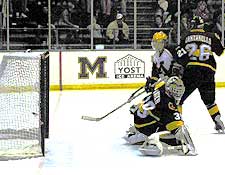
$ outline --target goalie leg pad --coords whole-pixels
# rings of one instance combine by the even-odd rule
[[[161,132],[155,133],[151,135],[147,138],[143,144],[139,149],[140,151],[143,155],[154,156],[161,156],[163,153],[163,146],[159,139],[160,137],[160,135],[165,134],[170,134],[170,132],[168,131],[163,131]]]
[[[198,154],[197,153],[195,147],[188,131],[186,127],[183,125],[184,126],[179,127],[176,132],[175,135],[176,139],[180,140],[183,146],[183,153],[186,155],[194,156]]]

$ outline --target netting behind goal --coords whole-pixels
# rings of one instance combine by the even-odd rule
[[[49,91],[48,64],[49,62],[48,53],[40,54],[42,53],[25,53],[19,52],[17,53],[11,53],[4,55],[0,65],[0,160],[18,159],[25,158],[43,156],[44,154],[44,139],[48,134],[48,97]]]

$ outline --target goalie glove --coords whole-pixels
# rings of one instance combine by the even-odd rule
[[[184,70],[184,67],[180,64],[176,62],[174,62],[172,66],[172,74],[171,72],[172,76],[179,76],[177,77],[182,78]]]
[[[154,82],[156,81],[150,78],[152,77],[146,77],[145,89],[146,93],[148,93],[152,91],[153,89],[152,84],[156,83]]]

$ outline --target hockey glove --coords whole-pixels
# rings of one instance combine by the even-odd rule
[[[184,70],[183,66],[182,65],[175,62],[174,64],[173,62],[172,69],[172,76],[179,76],[177,77],[182,78]]]
[[[154,82],[153,83],[154,79],[153,81],[150,77],[146,77],[146,81],[145,88],[146,93],[148,93],[152,91],[152,85]]]

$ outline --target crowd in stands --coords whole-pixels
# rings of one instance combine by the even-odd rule
[[[52,12],[52,24],[57,28],[72,28],[72,30],[64,30],[64,31],[70,39],[64,39],[63,42],[66,43],[78,43],[82,44],[82,42],[90,43],[91,25],[91,1],[87,0],[64,0],[60,1],[53,1]],[[126,15],[126,0],[94,0],[94,10],[93,29],[94,41],[97,45],[97,43],[112,43],[112,40],[115,40],[118,44],[118,39],[117,35],[119,34],[119,38],[121,38],[124,34],[124,38],[128,39],[128,34],[129,30],[127,24],[123,20]],[[83,40],[75,40],[80,37],[77,36],[82,36]],[[117,33],[115,38],[113,32]],[[118,14],[121,17],[118,20]],[[120,11],[117,10],[119,6]],[[124,31],[127,35],[125,37]],[[122,30],[116,30],[120,28]],[[60,31],[63,33],[63,30]]]
[[[58,29],[58,35],[53,37],[53,44],[58,36],[59,43],[68,44],[90,44],[91,29],[93,30],[94,42],[96,44],[101,43],[112,44],[126,44],[134,42],[130,40],[131,32],[130,32],[134,25],[127,22],[127,18],[129,15],[127,8],[128,2],[133,4],[134,0],[94,0],[93,17],[93,27],[91,25],[91,0],[51,0],[51,25],[53,29]],[[220,37],[222,33],[222,14],[221,10],[222,4],[222,0],[181,0],[181,21],[180,25],[181,29],[181,39],[190,28],[190,21],[194,15],[199,15],[204,19],[207,25],[205,30],[216,32]],[[10,17],[10,28],[35,28],[39,29],[48,28],[48,0],[9,0],[10,9],[9,13]],[[160,30],[165,28],[170,29],[165,31],[170,37],[172,43],[177,43],[178,9],[178,1],[170,0],[150,0],[154,3],[154,17],[149,28],[157,28]],[[0,9],[2,9],[0,27],[2,28],[6,28],[6,0],[0,0]],[[149,40],[156,30],[149,29]],[[38,36],[44,33],[42,32],[33,32]],[[37,39],[36,43],[42,42]]]
[[[181,38],[183,38],[190,29],[190,22],[194,15],[195,16],[200,16],[204,19],[205,25],[205,30],[208,31],[217,33],[221,38],[222,30],[221,26],[222,20],[222,1],[220,0],[181,0],[181,19],[180,24]],[[171,38],[173,42],[173,43],[177,43],[177,36],[178,8],[178,1],[168,0],[158,0],[158,7],[156,8],[155,17],[155,21],[152,26],[153,27],[166,28],[168,27],[172,29],[171,33]]]

